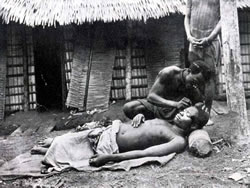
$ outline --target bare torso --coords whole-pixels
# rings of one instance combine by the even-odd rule
[[[172,66],[170,67],[165,68],[161,71],[160,71],[156,79],[156,80],[149,93],[151,93],[150,92],[155,93],[164,98],[169,100],[173,100],[177,98],[178,95],[178,99],[184,97],[184,93],[183,93],[185,85],[184,84],[180,78],[182,78],[180,76],[183,69],[181,69],[178,67]]]
[[[184,69],[174,66],[169,66],[160,71],[150,91],[149,92],[149,97],[151,93],[155,93],[163,98],[168,100],[179,101],[184,97],[185,97],[189,98],[195,105],[195,103],[203,101],[203,98],[200,92],[198,92],[193,88],[186,89],[185,82],[183,74]],[[159,102],[157,101],[151,100],[150,102],[159,106],[160,106]]]
[[[120,127],[119,134],[118,132],[117,138],[117,142],[119,149],[120,152],[124,152],[134,150],[141,150],[147,148],[151,146],[157,145],[168,142],[177,136],[181,136],[183,131],[174,125],[169,124],[167,121],[158,119],[154,119],[152,120],[148,120],[137,128],[132,127],[130,123],[123,123]]]

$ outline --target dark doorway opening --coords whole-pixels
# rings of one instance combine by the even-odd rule
[[[34,31],[34,51],[36,79],[37,101],[38,105],[42,105],[48,109],[62,109],[62,70],[61,65],[62,61],[61,54],[61,36],[58,29],[52,28],[42,29],[44,28],[36,28]]]

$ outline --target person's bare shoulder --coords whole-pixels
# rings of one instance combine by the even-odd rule
[[[159,76],[161,80],[163,80],[171,78],[177,73],[181,71],[181,68],[180,68],[176,66],[169,66],[167,67],[166,67],[159,72],[158,76]]]

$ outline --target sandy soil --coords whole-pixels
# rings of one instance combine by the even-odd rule
[[[130,170],[129,172],[121,171],[112,171],[90,172],[92,173],[71,171],[45,178],[26,178],[9,181],[0,181],[0,187],[41,187],[48,188],[56,187],[60,188],[65,187],[130,187],[198,187],[250,187],[250,144],[245,144],[237,145],[233,142],[232,135],[234,136],[237,128],[232,126],[237,116],[233,113],[227,113],[229,114],[213,116],[214,125],[206,127],[213,142],[220,141],[214,147],[213,153],[208,158],[198,158],[193,156],[187,151],[178,155],[165,166],[160,166],[155,164],[151,164]],[[57,131],[54,131],[50,134],[61,134],[66,131],[58,131],[60,129],[70,128],[69,124],[65,125],[69,117],[69,113],[55,112],[43,112],[45,113],[29,112],[27,113],[19,112],[6,118],[5,122],[2,121],[0,133],[2,141],[8,137],[5,137],[19,127],[22,127],[22,132],[31,127],[37,127],[35,133],[31,131],[28,135],[32,137],[34,142],[42,136],[43,132],[53,125],[57,125]],[[91,117],[94,120],[99,120],[102,116],[106,116],[112,119],[116,119],[127,120],[124,116],[121,109],[122,103],[112,104],[109,110],[99,115]],[[29,150],[34,145],[30,140],[22,150],[7,152],[5,146],[0,149],[1,159],[5,160],[9,160],[19,153]],[[237,172],[244,177],[237,181],[228,178],[229,176]]]

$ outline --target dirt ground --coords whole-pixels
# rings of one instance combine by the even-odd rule
[[[26,178],[4,181],[0,179],[0,187],[26,187],[49,188],[55,187],[59,188],[78,187],[168,187],[234,187],[250,187],[250,144],[245,144],[237,145],[233,142],[232,135],[235,135],[237,128],[232,126],[237,117],[235,113],[229,112],[228,114],[220,115],[213,115],[214,125],[205,127],[214,143],[215,141],[213,153],[208,158],[198,158],[193,156],[187,151],[180,154],[176,155],[174,159],[164,166],[160,166],[156,164],[150,164],[137,168],[132,169],[128,172],[122,171],[79,172],[72,170],[61,174],[43,178]],[[67,112],[53,112],[40,113],[36,112],[18,112],[7,117],[0,127],[0,163],[11,159],[19,154],[29,150],[33,147],[34,143],[45,134],[58,135],[67,132],[70,127],[72,128],[76,125],[70,125],[69,120],[72,120],[72,116]],[[99,120],[103,115],[112,119],[120,119],[123,121],[127,121],[122,112],[121,107],[124,103],[120,102],[111,105],[109,110],[99,115],[89,118],[92,120]],[[231,176],[241,178],[237,181],[229,178]],[[7,139],[12,140],[6,144]],[[248,110],[249,117],[250,119],[250,110]]]

